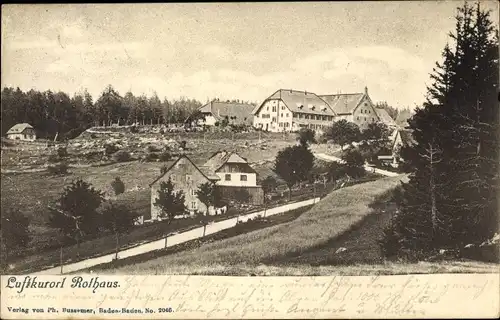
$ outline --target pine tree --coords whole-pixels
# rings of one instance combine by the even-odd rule
[[[454,45],[446,45],[443,51],[444,62],[436,66],[431,75],[433,83],[428,89],[428,98],[422,109],[418,109],[410,122],[415,144],[401,151],[404,159],[413,170],[408,184],[404,185],[404,197],[384,244],[386,253],[390,251],[395,255],[420,259],[431,255],[440,249],[452,249],[459,253],[466,244],[476,244],[490,237],[498,228],[496,199],[498,188],[498,165],[499,145],[497,132],[498,128],[498,103],[496,99],[498,83],[498,37],[489,18],[489,13],[482,10],[479,3],[474,7],[466,4],[458,10],[455,33],[450,34]]]

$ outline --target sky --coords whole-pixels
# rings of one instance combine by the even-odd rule
[[[123,95],[130,90],[136,95],[157,93],[160,98],[176,99],[183,96],[204,101],[212,98],[245,100],[261,102],[280,88],[300,90],[322,94],[362,92],[366,86],[373,101],[387,101],[391,106],[412,108],[423,103],[430,73],[449,38],[448,33],[454,29],[456,9],[463,1],[392,1],[352,2],[233,3],[111,4],[66,4],[2,5],[2,60],[1,85],[23,89],[63,91],[71,95],[86,88],[95,100],[109,83]],[[493,10],[491,16],[494,21],[499,16],[497,0],[482,1],[483,7]]]

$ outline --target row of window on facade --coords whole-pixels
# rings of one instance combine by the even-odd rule
[[[241,174],[240,177],[240,181],[247,181],[247,175]],[[225,181],[231,181],[231,174],[225,174]]]
[[[192,180],[192,176],[190,175],[185,175],[185,181],[187,182],[191,182]],[[241,174],[240,177],[240,181],[247,181],[247,175]],[[231,181],[231,174],[225,174],[225,181]],[[172,174],[170,177],[172,182],[175,182],[176,180],[176,175]],[[194,193],[191,194],[194,195]]]
[[[313,114],[297,113],[293,113],[293,118],[304,119],[313,120],[328,121],[332,121],[334,120],[334,116],[320,115]],[[262,114],[260,118],[267,119],[271,118],[270,114]],[[281,117],[290,117],[289,113],[285,114],[281,113]],[[272,117],[272,122],[276,122],[276,117]]]
[[[277,107],[276,106],[272,106],[272,112],[276,112],[277,111]],[[285,110],[285,106],[282,105],[281,108],[281,110]],[[266,111],[269,111],[269,106],[266,106]]]
[[[372,122],[375,122],[375,118],[371,118]],[[364,121],[367,121],[367,119],[368,118],[364,117]],[[360,119],[359,115],[357,118],[358,122]]]
[[[176,182],[178,180],[176,180],[177,178],[175,174],[171,174],[170,177],[170,178],[172,182]],[[188,182],[192,181],[192,176],[187,174],[186,176],[185,174],[185,181]]]

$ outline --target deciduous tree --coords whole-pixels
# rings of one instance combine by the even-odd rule
[[[313,166],[314,162],[314,157],[310,150],[305,145],[300,145],[296,146],[291,146],[279,151],[276,157],[273,170],[277,174],[285,181],[289,190],[289,199],[291,199],[291,188],[298,182],[307,180],[309,176],[309,173]]]

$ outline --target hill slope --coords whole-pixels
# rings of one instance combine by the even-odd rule
[[[323,199],[310,210],[291,222],[268,228],[263,229],[220,241],[204,245],[196,249],[148,261],[138,264],[117,269],[112,271],[118,273],[135,273],[158,274],[170,273],[172,267],[178,268],[182,267],[188,273],[194,269],[222,266],[226,267],[239,265],[254,266],[264,263],[272,263],[292,257],[324,244],[341,234],[363,219],[371,210],[368,206],[376,196],[397,185],[402,177],[390,177],[337,190],[331,193]]]

